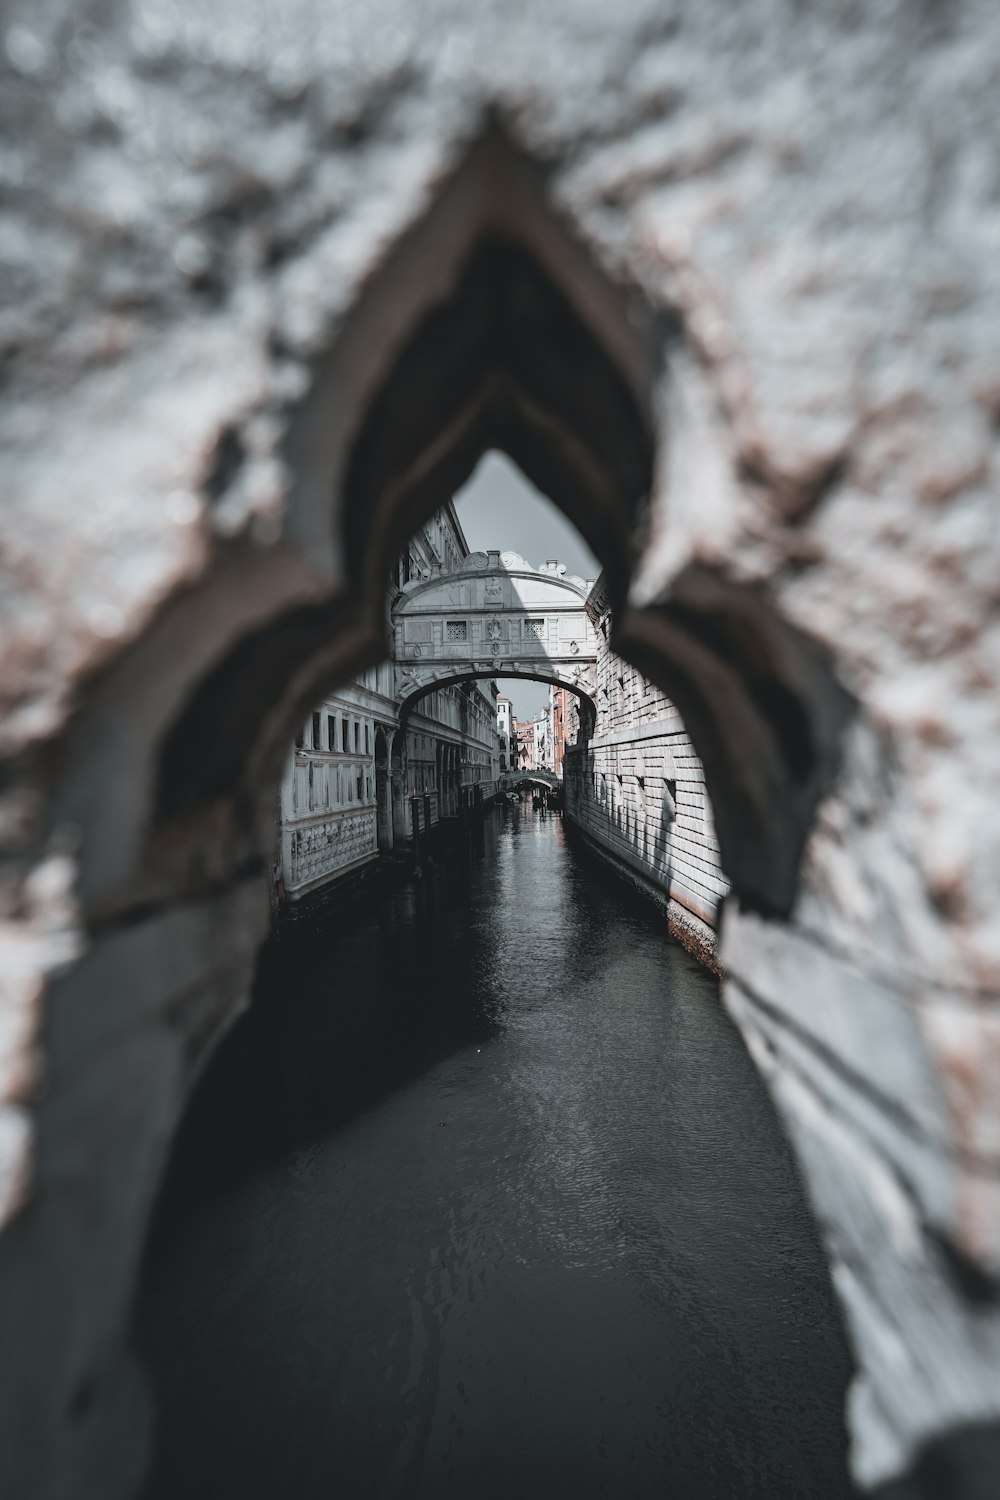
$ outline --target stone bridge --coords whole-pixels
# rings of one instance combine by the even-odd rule
[[[537,569],[512,551],[473,552],[458,569],[408,583],[392,612],[392,653],[396,669],[396,689],[404,709],[420,696],[450,682],[475,677],[522,677],[551,682],[572,690],[594,712],[597,652],[596,628],[585,607],[592,583],[571,575],[553,561]]]
[[[527,782],[537,783],[551,789],[558,789],[561,785],[561,778],[551,771],[543,769],[539,770],[521,770],[510,772],[505,780],[508,786],[517,786]]]

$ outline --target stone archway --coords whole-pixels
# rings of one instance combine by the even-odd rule
[[[12,756],[23,891],[15,1077],[1,1270],[13,1297],[4,1348],[32,1351],[30,1369],[5,1372],[1,1393],[11,1489],[39,1496],[129,1493],[141,1466],[145,1431],[138,1383],[126,1355],[129,1294],[156,1181],[185,1096],[210,1047],[244,1003],[256,945],[266,925],[265,858],[271,799],[285,742],[322,683],[354,673],[380,656],[386,564],[415,521],[460,484],[486,446],[502,446],[578,525],[606,565],[622,651],[678,702],[705,765],[733,899],[727,918],[728,997],[794,1138],[825,1234],[862,1368],[852,1416],[858,1473],[873,1483],[905,1467],[920,1440],[997,1412],[996,1230],[985,1214],[979,1109],[963,1113],[972,1048],[956,1048],[952,1011],[975,1036],[982,978],[953,990],[947,965],[926,950],[929,931],[965,975],[945,880],[924,882],[910,853],[906,785],[869,721],[857,720],[839,759],[853,707],[787,578],[810,564],[809,532],[787,536],[843,472],[822,454],[775,467],[751,415],[735,435],[720,417],[707,316],[685,327],[665,290],[654,305],[603,271],[600,251],[577,241],[548,203],[541,174],[492,129],[457,164],[359,292],[344,286],[350,314],[293,350],[276,339],[257,351],[259,385],[170,467],[169,510],[184,538],[147,542],[168,559],[117,635],[110,625],[83,665],[57,668],[44,756]],[[682,504],[693,466],[723,517],[709,537]],[[880,911],[906,991],[865,939],[872,910]],[[47,1094],[21,1108],[41,1067],[34,1050],[43,1051]],[[157,452],[159,411],[140,429]],[[46,994],[44,1040],[33,1016]]]

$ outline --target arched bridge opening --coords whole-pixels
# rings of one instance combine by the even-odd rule
[[[540,787],[550,791],[556,791],[560,785],[560,778],[551,772],[541,771],[514,771],[509,779],[509,783],[514,790],[522,788]]]
[[[91,900],[107,910],[136,898],[136,861],[149,878],[164,860],[169,881],[205,866],[198,833],[210,823],[246,860],[260,826],[244,816],[250,804],[265,821],[288,735],[325,686],[383,658],[385,577],[410,532],[462,485],[485,450],[503,450],[574,522],[604,566],[618,649],[675,700],[697,743],[712,800],[725,873],[745,905],[787,913],[794,898],[799,860],[816,802],[833,774],[838,736],[850,708],[821,651],[772,612],[759,590],[735,583],[710,566],[692,563],[673,581],[669,598],[631,609],[627,598],[654,478],[656,361],[667,357],[674,331],[655,324],[635,293],[604,278],[547,205],[536,170],[491,130],[444,185],[437,202],[381,269],[314,370],[304,397],[289,415],[283,456],[291,481],[282,541],[269,558],[232,556],[203,603],[198,595],[175,609],[143,644],[151,684],[166,677],[176,685],[149,716],[155,797],[152,809],[142,802],[142,756],[122,767],[106,734],[102,740],[119,774],[119,838],[104,840],[99,823],[83,865]],[[196,620],[203,628],[178,673],[177,652]],[[497,662],[524,660],[504,640]],[[404,605],[407,628],[420,606]],[[77,806],[72,776],[66,812]]]
[[[399,680],[401,719],[405,719],[427,697],[442,688],[468,682],[492,680],[496,675],[563,688],[577,696],[580,706],[580,730],[582,739],[589,739],[596,721],[596,704],[591,693],[580,687],[578,679],[568,675],[564,678],[556,672],[541,669],[533,671],[527,670],[508,671],[505,667],[501,675],[482,670],[456,668],[442,671],[439,675],[431,674],[416,676],[408,672],[401,673]]]

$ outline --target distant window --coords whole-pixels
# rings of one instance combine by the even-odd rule
[[[334,715],[327,715],[327,743],[330,750],[335,750],[336,746],[336,721]]]
[[[362,768],[357,767],[356,780],[357,798],[359,801],[363,800],[364,790],[364,774]]]
[[[346,754],[349,750],[349,722],[346,717],[342,719],[342,751]]]
[[[354,749],[356,753],[360,748],[360,726],[358,721],[354,721]]]
[[[321,729],[322,717],[319,712],[313,712],[312,717],[312,740],[313,748],[317,750],[322,749],[321,736]]]
[[[450,642],[466,641],[468,637],[468,627],[466,621],[446,621],[446,639]]]
[[[370,749],[369,726],[367,721],[364,726],[364,748],[366,754],[370,753]]]

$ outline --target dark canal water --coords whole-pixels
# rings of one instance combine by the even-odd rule
[[[367,898],[335,919],[301,921],[262,955],[255,1002],[206,1073],[183,1129],[152,1236],[136,1335],[159,1399],[160,1429],[149,1500],[365,1500],[369,1497],[525,1497],[816,1500],[847,1496],[842,1408],[849,1358],[793,1163],[760,1083],[720,1005],[717,983],[665,937],[662,919],[566,843],[560,819],[528,808],[492,811],[474,849],[444,855],[428,877]]]

